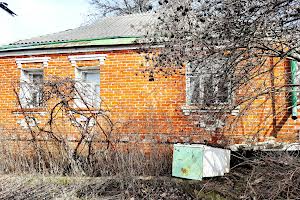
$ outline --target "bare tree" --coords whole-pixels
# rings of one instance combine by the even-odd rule
[[[90,0],[90,4],[95,7],[98,13],[99,13],[104,16],[105,16],[109,14],[116,15],[123,15],[137,13],[143,13],[151,10],[154,8],[155,0]]]
[[[290,98],[290,90],[293,85],[288,81],[290,76],[289,72],[279,73],[274,73],[277,67],[282,67],[281,62],[288,59],[300,62],[300,4],[298,0],[268,0],[264,1],[254,0],[241,1],[237,0],[227,0],[223,1],[217,0],[208,1],[204,0],[177,0],[173,1],[161,0],[158,15],[158,23],[151,28],[146,41],[152,45],[162,44],[163,48],[159,49],[158,54],[154,57],[151,49],[148,55],[149,61],[154,62],[154,66],[147,69],[152,77],[155,73],[170,75],[175,73],[186,74],[190,81],[190,105],[197,105],[200,109],[209,107],[216,108],[221,112],[225,113],[229,110],[240,109],[239,115],[243,115],[243,111],[253,109],[253,102],[262,97],[268,96],[274,103],[264,122],[269,118],[273,118],[274,129],[278,125],[275,115],[286,113],[291,108],[291,104],[282,104],[280,110],[275,103],[277,96],[282,96],[286,99]],[[216,122],[221,116],[224,125],[224,115],[218,113],[218,118],[210,112],[206,118],[211,119]],[[257,82],[258,78],[265,79]]]
[[[207,59],[210,56],[218,56],[223,59],[225,53],[232,60],[236,60],[235,64],[241,60],[236,58],[244,58],[247,53],[259,58],[263,56],[268,56],[285,57],[289,56],[300,61],[299,55],[300,3],[295,0],[279,0],[257,1],[221,1],[217,0],[211,1],[203,1],[185,0],[183,1],[161,1],[162,7],[160,14],[160,22],[155,33],[157,34],[156,41],[163,41],[166,45],[168,52],[167,57],[180,63],[201,58]],[[173,53],[169,53],[171,47]]]

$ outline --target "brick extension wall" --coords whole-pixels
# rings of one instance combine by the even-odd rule
[[[102,105],[110,111],[112,120],[116,125],[112,136],[120,142],[165,143],[187,142],[198,143],[206,141],[218,142],[225,140],[235,144],[247,141],[264,141],[275,138],[279,141],[298,142],[298,132],[299,120],[292,120],[290,116],[289,103],[285,91],[275,96],[270,93],[261,96],[249,105],[243,104],[239,110],[245,110],[238,118],[230,114],[226,122],[227,126],[217,134],[212,135],[204,128],[199,125],[198,114],[185,115],[182,108],[186,103],[186,90],[185,75],[175,75],[167,77],[155,75],[155,81],[149,81],[149,77],[143,74],[144,67],[144,60],[136,51],[93,52],[88,54],[108,54],[104,65],[100,65],[100,86]],[[27,138],[28,136],[18,122],[22,119],[22,115],[17,112],[18,108],[13,90],[15,81],[20,79],[20,71],[17,67],[15,59],[24,57],[1,57],[0,62],[0,125],[2,137],[9,138]],[[274,84],[287,84],[286,76],[290,64],[286,61],[281,63],[273,70],[258,77],[252,82],[245,85],[245,88],[236,94],[236,100],[252,91],[255,93],[260,86],[271,86],[270,74],[275,74],[276,78]],[[48,64],[44,69],[45,78],[52,76],[69,77],[75,78],[75,70],[68,58],[69,54],[52,54],[50,55],[40,55],[34,57],[51,57]],[[99,61],[78,61],[77,66],[99,66]],[[65,133],[76,139],[76,134],[72,133],[72,127],[65,126]],[[30,68],[42,67],[41,63],[23,64],[23,67]],[[270,58],[266,65],[271,66],[276,60]],[[47,111],[47,109],[41,109],[36,111]],[[275,111],[276,117],[272,117]]]

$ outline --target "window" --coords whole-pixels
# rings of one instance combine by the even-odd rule
[[[226,76],[227,75],[219,70],[215,70],[211,69],[194,69],[190,66],[188,66],[187,75],[187,104],[189,105],[216,106],[221,104],[225,104],[230,102],[230,82]]]
[[[85,68],[77,68],[76,77],[77,75],[77,85],[79,90],[77,106],[78,105],[81,107],[86,107],[87,105],[93,107],[99,107],[100,105],[100,74],[99,69],[96,69],[92,67],[89,67]]]
[[[23,107],[28,108],[32,108],[39,107],[43,106],[43,83],[44,77],[43,70],[41,69],[29,69],[27,70],[23,69],[21,73],[20,95],[20,100]]]

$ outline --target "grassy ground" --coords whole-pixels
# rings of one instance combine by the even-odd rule
[[[38,200],[43,199],[104,199],[109,200],[128,199],[132,200],[137,199],[179,199],[185,200],[194,199],[193,195],[184,187],[186,183],[183,181],[166,177],[157,178],[149,177],[140,177],[125,179],[115,177],[101,178],[90,178],[84,177],[80,178],[76,177],[61,177],[34,175],[2,175],[0,178],[0,199],[34,199]]]
[[[96,152],[90,160],[79,157],[75,159],[71,154],[54,154],[43,149],[35,154],[30,154],[23,149],[11,149],[9,145],[3,145],[0,149],[0,199],[11,200],[31,199],[35,200],[46,199],[126,199],[133,200],[148,199],[185,200],[192,199],[211,200],[240,199],[244,200],[253,199],[261,200],[270,199],[274,200],[281,199],[299,199],[300,193],[300,152],[242,152],[232,155],[231,162],[231,172],[222,177],[207,178],[203,181],[190,181],[171,178],[172,155],[156,151],[149,155],[137,151],[114,151]]]
[[[268,199],[272,200],[283,199],[299,199],[300,193],[300,159],[298,155],[280,154],[264,154],[255,156],[232,167],[231,172],[222,177],[207,178],[202,181],[191,181],[173,178],[169,176],[125,176],[123,172],[122,175],[110,176],[88,177],[79,175],[75,177],[61,176],[43,176],[38,173],[29,173],[26,175],[17,175],[16,173],[0,174],[0,199],[10,200],[14,199],[18,200],[27,199],[39,200],[44,199],[69,199],[73,200],[84,199],[106,199],[117,200],[121,199],[136,200],[144,199],[151,200],[187,200],[191,199],[206,200],[247,200],[252,199],[263,200]],[[140,168],[135,168],[136,173],[140,171]]]

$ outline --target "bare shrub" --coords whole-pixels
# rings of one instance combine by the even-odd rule
[[[300,157],[287,152],[252,152],[252,156],[247,155],[247,157],[238,158],[244,160],[244,161],[232,168],[230,173],[224,177],[217,178],[206,181],[206,182],[198,194],[205,194],[205,191],[214,191],[230,199],[298,199],[300,194]]]
[[[169,152],[165,150],[161,151],[160,147],[154,147],[151,154],[147,154],[135,144],[127,147],[123,145],[118,146],[112,141],[111,134],[114,129],[114,124],[110,118],[110,113],[108,109],[104,109],[98,93],[100,89],[88,83],[82,82],[78,82],[69,78],[65,78],[51,77],[47,80],[43,80],[43,76],[37,77],[32,81],[23,81],[20,83],[15,83],[14,91],[16,96],[23,128],[21,133],[22,137],[15,140],[5,140],[1,141],[0,151],[3,158],[0,162],[0,171],[3,173],[35,173],[65,175],[110,176],[122,175],[123,176],[141,176],[170,174],[170,156]],[[39,110],[41,110],[45,113],[40,114]]]

